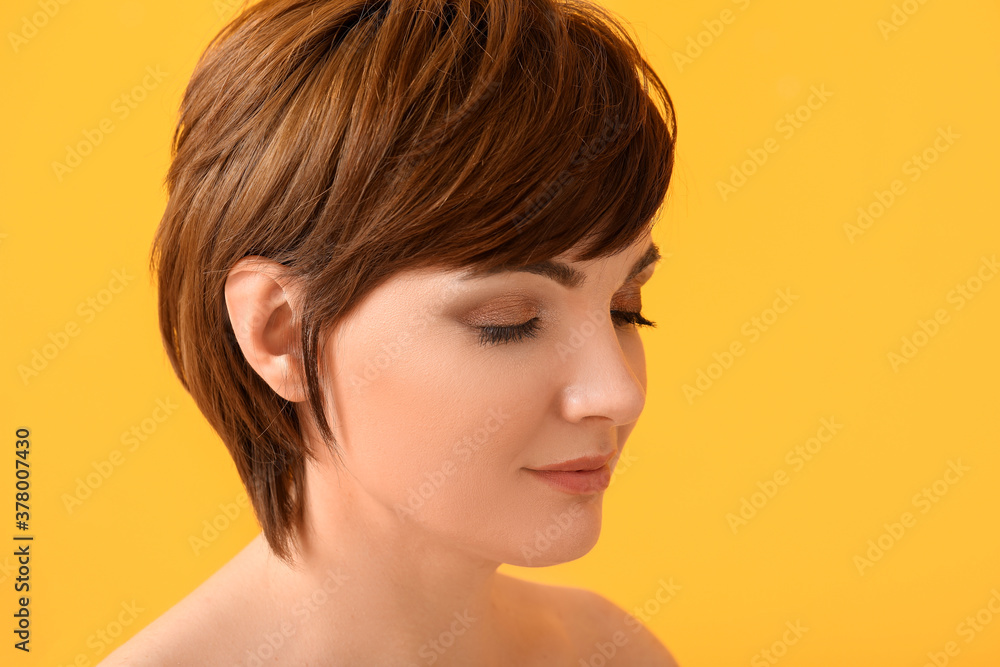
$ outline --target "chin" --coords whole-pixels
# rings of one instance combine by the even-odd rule
[[[536,528],[528,534],[522,534],[522,538],[504,562],[521,567],[543,567],[571,561],[580,558],[590,551],[596,544],[600,535],[601,525],[601,499],[598,495],[595,502],[574,502],[561,511],[553,511],[533,522]]]

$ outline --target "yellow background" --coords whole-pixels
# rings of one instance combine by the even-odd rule
[[[667,255],[645,292],[645,314],[660,325],[644,331],[650,380],[646,410],[626,448],[632,459],[607,491],[603,536],[594,551],[574,562],[547,569],[501,568],[526,578],[596,589],[630,611],[638,606],[683,667],[770,664],[759,653],[782,641],[787,622],[809,628],[779,661],[782,666],[921,665],[952,640],[960,650],[947,664],[976,667],[1000,664],[1000,617],[969,638],[959,625],[985,607],[1000,584],[998,409],[1000,280],[990,280],[960,309],[954,291],[1000,250],[997,195],[1000,148],[1000,6],[996,1],[964,0],[896,3],[898,30],[885,32],[895,8],[892,0],[819,3],[778,0],[671,2],[608,0],[631,24],[677,104],[680,135],[674,183],[654,237]],[[14,429],[32,429],[32,650],[30,657],[12,649],[13,546],[0,548],[0,664],[94,664],[107,653],[96,633],[113,630],[125,603],[142,609],[112,644],[116,646],[150,622],[221,566],[258,531],[247,508],[196,555],[189,541],[241,494],[229,455],[174,378],[160,344],[146,262],[151,237],[165,202],[162,184],[178,101],[200,51],[234,11],[234,1],[5,0],[0,15],[3,80],[0,243],[2,411],[4,543],[12,545]],[[906,190],[853,243],[844,229],[898,179]],[[855,560],[907,511],[916,521],[862,575]],[[785,456],[817,434],[823,417],[844,426],[799,470]],[[894,367],[889,358],[942,308],[947,319],[908,362]],[[950,460],[969,468],[924,514],[912,498],[944,477]],[[52,165],[102,124],[112,128],[69,173],[56,174]],[[958,136],[914,182],[906,162],[933,147],[940,127]],[[718,187],[770,139],[767,160],[724,200]],[[112,472],[71,512],[63,502],[88,475],[111,464]],[[18,370],[53,340],[65,342],[36,376],[24,380]],[[767,311],[782,288],[799,297],[775,321]],[[695,384],[699,370],[716,376],[708,390],[689,401],[682,387]],[[745,498],[761,505],[746,525],[729,525]],[[709,366],[736,341],[744,348],[727,368]],[[788,477],[770,498],[752,495],[782,471]],[[795,111],[807,118],[791,136],[777,123]],[[177,406],[163,422],[153,421],[158,400]],[[670,580],[681,588],[665,603],[654,596]],[[135,427],[146,437],[131,449],[121,438]],[[116,293],[109,291],[116,270],[132,278]],[[831,95],[807,110],[812,86]],[[752,317],[773,322],[754,341]],[[59,338],[68,323],[78,325],[75,337]],[[122,106],[137,86],[135,109]],[[33,35],[13,45],[10,34]],[[690,62],[674,59],[689,48]]]

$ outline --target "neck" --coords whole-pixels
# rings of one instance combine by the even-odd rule
[[[279,613],[295,630],[294,652],[305,651],[310,657],[343,656],[343,664],[370,664],[374,655],[383,664],[417,665],[508,664],[504,652],[510,644],[500,635],[510,635],[509,606],[501,594],[504,576],[496,572],[499,564],[448,542],[447,536],[429,534],[418,521],[419,517],[402,517],[355,485],[350,474],[340,474],[340,484],[309,483],[320,475],[312,461],[307,466],[304,526],[292,567],[272,555],[260,537],[270,597],[278,604]]]

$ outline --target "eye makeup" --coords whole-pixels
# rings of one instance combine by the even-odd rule
[[[542,331],[544,309],[539,304],[544,302],[544,298],[540,301],[533,290],[516,289],[493,298],[483,305],[475,308],[462,315],[460,319],[463,323],[479,332],[479,344],[485,347],[521,342],[538,336]],[[646,266],[631,276],[615,295],[610,312],[614,326],[623,329],[641,326],[655,327],[656,323],[645,318],[641,312],[641,288],[651,277],[659,256],[647,252]]]
[[[479,342],[481,346],[492,346],[520,342],[524,340],[537,337],[542,327],[536,308],[527,305],[517,306],[517,302],[523,303],[523,297],[514,297],[512,309],[511,299],[500,299],[493,302],[486,308],[476,311],[469,320],[470,324],[477,327],[480,331]],[[644,317],[641,312],[641,299],[640,288],[651,276],[653,267],[650,266],[626,286],[618,298],[617,308],[612,308],[610,313],[615,326],[622,328],[644,326],[655,327],[656,323]],[[506,321],[514,322],[511,324],[501,323]]]
[[[486,325],[480,327],[480,345],[489,346],[522,341],[527,338],[532,338],[538,335],[540,327],[539,318],[535,317],[521,324],[513,325]],[[647,319],[638,311],[613,310],[610,311],[612,318],[616,325],[622,328],[633,326],[646,326],[655,327],[656,323]]]

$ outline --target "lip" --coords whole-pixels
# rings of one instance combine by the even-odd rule
[[[609,465],[604,465],[596,469],[588,470],[546,470],[526,469],[531,473],[561,491],[572,494],[594,494],[604,491],[610,484],[612,473]]]
[[[573,472],[586,471],[596,471],[604,467],[609,466],[610,462],[614,456],[614,451],[610,455],[604,456],[587,456],[574,459],[555,464],[540,467],[536,469],[528,469],[542,472],[557,471]]]

